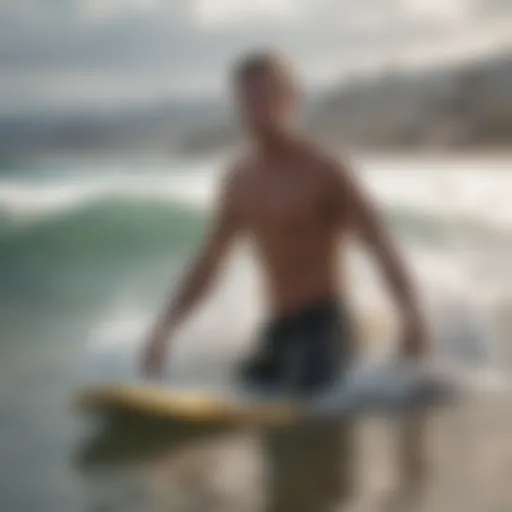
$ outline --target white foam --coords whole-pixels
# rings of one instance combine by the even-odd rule
[[[399,158],[374,160],[362,157],[359,163],[365,181],[374,194],[385,207],[405,208],[409,211],[445,222],[449,220],[464,220],[496,230],[509,232],[512,228],[512,206],[508,192],[512,187],[512,162],[504,161],[471,162],[446,158],[435,161],[404,160]],[[142,169],[138,172],[123,172],[117,169],[108,169],[102,174],[98,173],[98,163],[95,171],[37,177],[30,180],[7,177],[0,179],[0,209],[14,215],[33,216],[65,211],[89,201],[110,196],[153,199],[182,202],[201,208],[208,206],[214,193],[221,163],[217,160],[210,162],[199,162],[168,170],[161,167]]]
[[[416,160],[408,161],[373,162],[362,159],[364,180],[374,194],[384,205],[404,208],[427,217],[442,220],[463,220],[486,226],[491,229],[510,232],[512,228],[512,205],[507,191],[512,190],[512,162],[495,161],[481,162],[472,162],[457,160],[426,161],[422,164]]]
[[[193,207],[203,209],[209,205],[214,192],[214,181],[211,175],[169,173],[157,175],[115,175],[83,177],[63,177],[57,180],[31,181],[22,181],[6,178],[0,180],[0,211],[6,212],[9,216],[24,219],[64,213],[77,209],[88,203],[108,198],[164,201],[176,204],[183,204]]]
[[[423,364],[391,357],[364,361],[357,364],[336,384],[328,391],[314,401],[312,412],[320,415],[362,411],[392,411],[412,406],[428,406],[462,398],[483,391],[489,392],[510,391],[510,381],[505,375],[491,369],[470,370],[461,366],[442,364]]]

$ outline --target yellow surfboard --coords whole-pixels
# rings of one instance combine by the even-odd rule
[[[282,401],[265,401],[247,400],[242,397],[210,393],[206,391],[174,389],[138,384],[105,384],[84,389],[76,395],[75,404],[80,411],[103,414],[130,413],[156,418],[187,422],[197,422],[242,423],[270,425],[298,422],[306,417],[306,408],[297,403]]]

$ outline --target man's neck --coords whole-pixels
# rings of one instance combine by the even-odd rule
[[[264,136],[258,137],[255,142],[259,154],[267,160],[279,160],[286,159],[290,152],[296,148],[299,140],[298,134],[293,132],[283,132],[279,133],[275,133]]]

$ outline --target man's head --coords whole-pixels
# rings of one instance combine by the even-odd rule
[[[267,136],[282,132],[290,123],[293,118],[299,97],[296,79],[287,62],[277,54],[269,52],[260,52],[245,56],[234,68],[234,84],[243,121],[248,129],[257,136]]]

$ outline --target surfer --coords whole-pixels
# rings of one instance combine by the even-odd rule
[[[255,355],[242,369],[242,378],[253,384],[269,385],[307,396],[328,386],[351,359],[352,343],[345,305],[347,283],[344,275],[338,276],[339,262],[347,248],[346,235],[354,234],[363,241],[380,266],[401,317],[402,333],[400,351],[409,357],[421,357],[428,347],[424,320],[415,289],[383,220],[344,159],[321,148],[301,132],[297,121],[300,99],[298,82],[288,64],[279,55],[263,52],[244,57],[234,68],[233,88],[243,125],[251,143],[244,155],[237,160],[225,177],[217,213],[208,238],[178,292],[156,322],[144,352],[143,365],[146,373],[154,376],[161,373],[170,338],[211,286],[229,249],[238,238],[249,237],[261,262],[268,301],[269,321]],[[318,502],[315,510],[323,510]],[[277,504],[273,510],[281,510]]]

